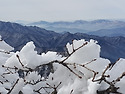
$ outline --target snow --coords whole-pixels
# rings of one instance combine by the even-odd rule
[[[5,41],[0,41],[0,50],[3,51],[10,51],[14,49],[14,48],[8,45]],[[0,35],[0,40],[1,40],[1,36]]]
[[[123,72],[125,72],[125,59],[121,58],[120,58],[118,62],[116,62],[116,63],[112,68],[112,69],[107,71],[107,74],[111,76],[108,80],[111,81],[111,80],[115,80],[122,75]],[[125,81],[125,77],[123,77],[120,81],[120,82],[116,83],[116,86],[121,88],[118,90],[118,91],[124,94],[125,92],[125,87],[124,89]]]
[[[50,51],[46,53],[42,53],[42,55],[38,55],[36,51],[34,51],[35,47],[36,46],[32,43],[34,42],[30,42],[28,43],[24,46],[20,52],[16,52],[13,56],[12,54],[12,57],[11,57],[6,61],[5,66],[13,67],[16,66],[20,68],[21,70],[23,68],[18,59],[17,56],[18,55],[23,65],[31,68],[35,68],[37,66],[41,64],[45,64],[56,59],[59,60],[61,57],[59,55],[58,56],[56,52],[50,52]]]
[[[40,74],[39,76],[37,72],[31,72],[33,73],[28,73],[28,74],[25,79],[26,80],[29,82],[40,80],[41,76],[40,78]]]
[[[83,94],[96,94],[96,90],[98,90],[100,86],[101,85],[95,82],[93,84],[92,79],[90,79],[87,81],[88,85],[88,90],[84,92],[86,93]]]
[[[84,46],[80,49],[75,52],[66,62],[71,62],[76,63],[76,62],[81,64],[82,62],[82,64],[90,61],[94,59],[99,58],[100,54],[100,46],[96,44],[97,42],[93,40],[89,40],[91,41],[86,45]],[[82,45],[82,44],[87,43],[85,42],[87,41],[83,40],[78,41],[78,43],[77,43],[75,39],[73,43],[74,43],[73,46],[74,44],[74,49],[76,49]],[[67,44],[68,46],[67,47],[69,48],[67,48],[69,52],[70,54],[72,50],[73,52],[72,43],[71,45]],[[77,44],[79,43],[79,45]]]
[[[24,83],[23,79],[21,79],[23,78],[19,79],[18,83],[17,83],[11,93],[12,94],[17,94],[23,89]]]
[[[23,87],[22,93],[23,91],[23,94],[34,94],[33,91],[33,90],[30,86],[26,85]]]
[[[29,42],[18,52],[10,52],[10,54],[3,53],[0,53],[0,81],[3,83],[0,83],[0,93],[2,94],[6,94],[10,91],[6,89],[12,89],[12,90],[10,94],[17,94],[21,91],[24,94],[38,94],[38,92],[41,92],[41,94],[49,94],[46,92],[50,92],[50,93],[54,92],[54,91],[56,87],[57,94],[96,94],[97,90],[104,90],[108,88],[110,86],[105,82],[99,83],[99,81],[93,82],[92,80],[94,75],[94,71],[99,73],[95,76],[95,80],[101,78],[102,74],[106,68],[110,63],[111,62],[107,59],[101,58],[100,55],[100,48],[101,48],[95,40],[86,41],[84,39],[80,40],[74,40],[72,44],[67,43],[66,47],[67,47],[68,52],[71,56],[68,57],[68,58],[61,55],[58,55],[57,52],[48,51],[47,53],[43,53],[39,56],[35,50],[35,46],[33,42]],[[125,63],[125,59],[121,58],[110,70],[110,68],[106,71],[105,75],[110,75],[110,77],[105,79],[111,82],[121,76],[124,71],[125,73],[125,67],[124,69]],[[53,65],[53,72],[50,73],[47,78],[41,77],[37,71],[38,67],[39,66],[46,65],[50,63]],[[123,76],[115,85],[116,87],[120,87],[117,92],[120,92],[124,94],[125,90],[124,88],[125,84],[125,77]],[[11,47],[3,41],[0,41],[0,50],[5,51],[10,51],[14,49]],[[21,72],[22,76],[22,77],[17,73]],[[55,60],[60,62],[53,62],[51,61],[56,61]],[[13,89],[12,88],[15,83],[15,85]],[[66,63],[68,67],[65,66]],[[4,65],[4,67],[1,66]]]
[[[3,94],[7,94],[7,90],[0,84],[0,93]]]
[[[5,41],[1,40],[1,37],[0,35],[0,39],[1,41],[0,42],[0,65],[2,65],[13,53],[12,52],[9,54],[4,53],[7,52],[8,52],[13,50],[14,48],[8,45]]]
[[[121,58],[118,62],[116,62],[112,68],[112,69],[107,71],[107,75],[108,74],[112,76],[108,79],[110,80],[114,80],[118,78],[116,77],[120,77],[123,72],[125,72],[125,59]]]

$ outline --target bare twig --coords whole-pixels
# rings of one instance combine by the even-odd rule
[[[18,82],[19,80],[18,78],[15,83],[12,87],[7,94],[11,94],[12,91]]]
[[[64,64],[68,66],[69,65],[73,65],[75,69],[77,64],[77,66],[79,66],[83,67],[88,70],[94,73],[94,76],[92,80],[93,80],[98,73],[98,72],[93,71],[95,70],[90,69],[87,67],[85,66],[93,62],[94,61],[96,61],[96,59],[93,59],[93,60],[87,63],[83,64],[71,63],[66,63]],[[79,78],[83,78],[77,74],[73,72],[73,73],[79,77]],[[80,73],[81,73],[81,72],[80,71]],[[82,74],[83,74],[83,73],[82,72]]]
[[[115,62],[116,63],[113,63],[110,69],[111,70],[114,66],[120,59],[119,57]]]
[[[104,81],[110,85],[110,83],[104,78],[109,77],[109,75],[105,75],[105,72],[110,68],[111,64],[109,64],[105,69],[102,74],[100,79],[95,80],[95,78],[94,76],[92,81],[94,82],[99,81],[101,81],[98,83],[102,83],[100,82]]]
[[[66,57],[62,62],[63,63],[72,55],[78,50],[84,46],[88,44],[88,42],[85,43],[79,47],[73,50],[73,52],[69,54],[70,55]]]
[[[1,53],[10,54],[10,52],[6,51],[4,51],[0,50]]]
[[[73,88],[70,93],[71,94],[73,93]]]
[[[118,82],[125,76],[125,72],[123,72],[122,75],[115,80],[112,81],[114,84]]]
[[[24,65],[21,61],[19,55],[16,55],[17,59],[18,57],[19,62],[22,66],[24,69]]]

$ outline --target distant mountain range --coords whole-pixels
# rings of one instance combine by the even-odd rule
[[[73,34],[68,32],[64,33],[57,33],[53,31],[48,30],[34,26],[23,26],[19,24],[15,23],[8,22],[4,22],[0,21],[0,35],[1,35],[3,40],[4,40],[11,46],[15,48],[15,51],[20,50],[27,42],[32,41],[34,42],[36,46],[36,51],[37,49],[38,53],[45,52],[49,50],[60,52],[62,53],[63,52],[66,50],[65,47],[66,43],[69,42],[71,43],[73,39],[87,39],[85,40],[93,39],[98,41],[98,42],[101,46],[101,57],[104,57],[109,59],[114,62],[116,60],[120,57],[125,58],[125,37],[120,36],[114,37],[99,37],[94,35],[90,35],[82,33],[75,33]]]
[[[63,21],[55,22],[51,22],[41,21],[28,24],[29,25],[36,26],[44,28],[48,30],[52,30],[57,32],[60,33],[70,32],[71,33],[86,33],[91,35],[106,36],[125,36],[125,23],[124,21],[112,20],[96,20],[90,21],[76,20],[78,21],[70,22]]]
[[[91,32],[88,32],[87,34],[101,36],[110,36],[108,37],[117,36],[121,36],[125,37],[125,27],[117,27],[119,28],[107,29],[103,29]]]

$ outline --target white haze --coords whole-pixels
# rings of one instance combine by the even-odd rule
[[[23,20],[28,21],[37,21],[41,20],[50,21],[56,21],[63,20],[68,21],[82,19],[82,20],[97,19],[125,19],[125,0],[0,0],[0,20],[9,21]]]

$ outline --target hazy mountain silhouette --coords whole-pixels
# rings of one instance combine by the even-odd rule
[[[93,35],[104,36],[124,36],[125,34],[125,23],[124,21],[110,20],[96,20],[90,21],[76,20],[78,21],[70,22],[63,21],[55,22],[50,22],[42,21],[31,23],[28,25],[38,26],[49,30],[53,30],[60,33],[60,32],[62,33],[63,32],[67,32],[65,31],[72,33],[77,33],[77,32],[81,33],[85,33]]]
[[[97,31],[89,32],[88,34],[92,35],[103,36],[111,36],[109,37],[116,36],[121,36],[125,37],[125,27],[120,27],[122,28],[118,28],[108,29],[102,29]]]

